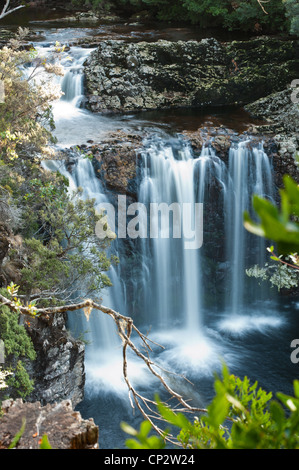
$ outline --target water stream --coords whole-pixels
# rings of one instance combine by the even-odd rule
[[[126,126],[141,132],[143,128],[152,129],[152,137],[144,142],[141,162],[138,201],[148,209],[152,203],[170,206],[175,203],[182,211],[179,217],[170,216],[171,211],[153,213],[149,221],[156,235],[137,239],[134,244],[134,261],[131,276],[127,276],[124,266],[128,259],[120,257],[120,267],[109,272],[114,286],[102,293],[103,303],[133,317],[138,327],[145,332],[150,329],[150,336],[164,345],[165,351],[154,351],[155,359],[169,370],[187,375],[195,385],[178,381],[179,392],[185,393],[200,405],[206,404],[213,394],[212,386],[213,372],[221,370],[221,360],[225,360],[234,373],[258,379],[265,388],[290,392],[296,366],[290,362],[290,342],[296,335],[296,303],[285,301],[264,286],[260,287],[246,276],[245,268],[257,263],[262,265],[266,258],[266,243],[246,233],[242,223],[243,210],[250,208],[251,198],[254,193],[273,198],[273,170],[262,145],[253,147],[246,140],[231,147],[227,164],[220,159],[209,145],[204,146],[200,155],[195,155],[187,142],[174,133],[166,133],[168,127],[149,120],[149,115],[141,116],[110,117],[92,114],[80,106],[84,97],[83,80],[83,63],[91,50],[73,46],[62,63],[65,68],[65,75],[61,82],[64,95],[53,107],[59,148],[64,148],[85,143],[90,139],[97,142],[111,131]],[[121,370],[122,360],[121,345],[112,321],[100,313],[94,313],[88,323],[83,315],[70,320],[70,328],[85,333],[91,344],[86,347],[86,382],[85,399],[78,407],[84,417],[93,417],[100,428],[100,446],[104,448],[123,447],[124,437],[118,425],[123,420],[137,425],[141,418],[132,414]],[[48,169],[61,171],[70,181],[70,191],[80,186],[84,189],[83,198],[96,198],[96,205],[109,201],[109,195],[96,177],[90,160],[78,156],[71,173],[62,161],[47,163]],[[130,357],[129,373],[134,385],[149,395],[161,389],[136,358]],[[115,250],[123,254],[126,240],[115,243]],[[47,53],[48,43],[38,42],[37,47]],[[177,237],[178,225],[189,230]],[[194,212],[195,207],[201,208],[198,213]]]

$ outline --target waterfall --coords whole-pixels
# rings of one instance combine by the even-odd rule
[[[158,357],[176,368],[182,362],[185,369],[189,363],[197,372],[212,373],[220,364],[219,357],[231,359],[231,346],[223,343],[222,331],[240,331],[244,328],[261,328],[281,324],[271,317],[260,316],[257,321],[248,316],[248,305],[259,299],[260,291],[249,291],[245,268],[264,261],[265,242],[249,235],[243,227],[243,211],[251,207],[251,196],[255,194],[271,197],[273,185],[269,160],[262,146],[251,145],[250,139],[231,146],[227,163],[221,160],[210,145],[204,145],[200,154],[194,154],[189,142],[178,136],[172,137],[157,132],[144,142],[140,161],[138,201],[146,207],[149,230],[146,237],[139,239],[129,247],[128,240],[112,242],[117,252],[120,247],[123,254],[120,269],[110,268],[109,275],[114,285],[101,294],[104,304],[126,315],[133,316],[134,322],[144,331],[150,328],[155,339],[163,332],[161,343],[171,349]],[[100,132],[113,130],[113,119],[93,114],[83,108],[83,64],[90,51],[72,47],[71,58],[65,55],[62,62],[65,72],[61,84],[64,95],[53,107],[58,145],[64,148],[102,138]],[[122,380],[122,366],[121,345],[112,320],[100,312],[93,312],[88,323],[82,311],[79,316],[69,315],[71,329],[81,331],[90,343],[86,349],[86,393],[97,393],[112,390],[117,394],[127,389]],[[84,198],[95,198],[96,204],[107,203],[108,199],[89,159],[77,156],[71,171],[61,162],[48,162],[47,166],[64,174],[70,182],[70,191],[82,186]],[[150,378],[139,361],[130,363],[130,379],[149,385]],[[132,255],[131,248],[136,256],[131,271],[121,268]],[[213,318],[215,309],[220,311],[220,320]]]
[[[64,73],[63,77],[56,77],[59,83],[63,94],[60,100],[53,105],[53,111],[55,123],[60,126],[64,124],[66,119],[68,121],[73,118],[80,116],[81,112],[81,106],[84,99],[84,73],[83,64],[92,50],[93,49],[85,49],[72,47],[71,54],[67,53],[63,53],[59,64],[63,67]]]
[[[231,147],[229,153],[229,175],[231,182],[231,189],[227,197],[227,219],[226,223],[227,237],[227,254],[231,267],[231,274],[227,291],[228,293],[227,305],[232,315],[242,312],[245,303],[244,294],[246,274],[245,275],[246,262],[262,266],[265,259],[266,248],[266,244],[264,240],[257,237],[253,237],[243,228],[243,214],[245,210],[251,211],[251,204],[253,193],[264,197],[273,198],[273,190],[274,184],[272,180],[272,172],[268,157],[264,151],[261,143],[258,147],[249,148],[250,141],[245,141],[236,146]]]
[[[90,53],[92,49],[85,49],[73,47],[72,48],[71,56],[68,55],[62,60],[62,64],[65,70],[65,74],[61,82],[61,87],[63,94],[62,101],[66,101],[72,103],[76,107],[80,107],[82,101],[84,97],[84,72],[83,65],[86,59]]]
[[[151,296],[142,304],[156,315],[156,326],[168,328],[180,324],[192,332],[201,329],[203,319],[204,277],[204,268],[201,257],[201,246],[195,243],[192,249],[188,249],[186,244],[185,229],[195,228],[195,222],[200,222],[201,226],[197,226],[196,236],[200,237],[199,231],[204,231],[203,218],[195,219],[195,204],[202,204],[204,213],[210,186],[216,184],[220,187],[221,198],[224,202],[226,186],[226,169],[224,164],[210,147],[204,147],[199,157],[195,158],[188,143],[179,139],[171,139],[167,142],[155,139],[144,148],[142,155],[142,175],[138,200],[147,205],[154,202],[171,209],[173,203],[177,203],[184,214],[179,220],[182,225],[181,237],[175,238],[168,228],[174,221],[170,219],[159,221],[158,216],[151,220],[152,225],[159,226],[159,235],[155,238],[150,238],[142,242],[143,259],[147,260],[143,274],[147,288],[145,294]],[[163,233],[167,228],[166,239]]]
[[[157,216],[150,221],[159,227],[159,236],[141,241],[142,263],[142,284],[144,288],[144,296],[141,303],[146,312],[146,316],[152,319],[156,329],[168,329],[178,327],[193,333],[198,332],[203,333],[207,322],[207,298],[212,285],[215,280],[208,277],[207,261],[215,255],[209,245],[217,243],[217,237],[222,240],[220,248],[222,259],[228,267],[223,283],[224,299],[219,296],[214,298],[214,306],[209,299],[209,306],[215,308],[222,304],[225,311],[231,316],[244,313],[249,302],[258,299],[259,293],[256,289],[256,297],[252,292],[250,300],[244,295],[247,291],[247,277],[244,268],[263,261],[266,253],[265,242],[247,233],[243,226],[243,212],[250,209],[253,194],[272,197],[273,186],[271,166],[261,144],[257,147],[251,146],[250,140],[232,146],[229,152],[229,160],[227,165],[218,157],[210,146],[204,146],[199,156],[194,155],[188,143],[180,138],[174,138],[167,141],[155,138],[146,143],[142,155],[142,164],[139,200],[148,205],[153,202],[170,206],[175,202],[182,206],[187,203],[192,207],[197,203],[203,203],[203,246],[190,250],[186,249],[184,238],[167,237],[163,239],[163,232],[172,222],[169,218],[162,223]]]
[[[76,337],[79,333],[87,343],[86,350],[86,358],[87,388],[100,387],[101,382],[99,376],[104,380],[109,380],[109,368],[111,368],[111,360],[115,358],[115,352],[119,353],[120,342],[114,322],[111,318],[99,311],[93,310],[88,321],[82,311],[70,313],[68,317],[68,326]],[[65,161],[47,161],[43,162],[43,167],[48,170],[53,171],[58,171],[68,179],[69,183],[69,195],[80,187],[83,191],[81,196],[84,200],[89,199],[94,199],[96,208],[100,209],[101,205],[109,202],[100,182],[96,175],[92,164],[90,160],[81,156],[76,155],[71,165],[66,165]],[[117,268],[111,266],[107,273],[113,285],[98,293],[102,299],[102,304],[114,309],[124,312],[125,308],[123,297],[123,289],[121,285]],[[82,286],[82,291],[77,294],[84,297],[84,286]],[[121,378],[121,369],[115,377]],[[110,384],[105,383],[105,387],[108,389]],[[119,367],[121,361],[117,360],[117,366]],[[88,250],[86,250],[86,256],[88,256]]]

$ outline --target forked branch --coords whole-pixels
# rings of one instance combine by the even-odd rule
[[[6,2],[0,14],[0,20],[7,16],[8,15],[20,9],[25,7],[25,5],[20,5],[16,7],[9,9],[10,0],[6,0]]]
[[[128,367],[127,349],[130,348],[135,354],[146,366],[153,376],[159,380],[172,399],[176,400],[176,406],[172,408],[176,411],[191,413],[206,413],[207,409],[194,407],[190,406],[183,397],[169,386],[162,373],[178,375],[172,372],[167,371],[159,365],[154,362],[150,357],[152,350],[150,343],[163,347],[152,341],[139,330],[134,324],[132,318],[123,315],[112,309],[98,303],[90,299],[74,304],[65,305],[56,307],[38,308],[32,308],[32,306],[25,306],[0,294],[0,301],[5,305],[15,312],[34,317],[49,319],[51,315],[79,310],[83,310],[88,321],[93,309],[98,310],[110,316],[116,324],[119,335],[122,341],[123,361],[123,376],[129,392],[130,403],[133,408],[137,407],[145,419],[149,420],[156,432],[165,437],[163,431],[153,420],[163,420],[156,410],[156,403],[140,394],[132,385],[128,373]],[[132,339],[132,333],[135,333],[141,340],[146,350],[145,354],[136,346]],[[168,441],[178,445],[178,443],[173,436],[169,434],[166,438]]]

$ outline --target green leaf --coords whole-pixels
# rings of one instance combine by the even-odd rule
[[[208,408],[208,415],[206,419],[207,419],[208,424],[209,424],[217,429],[223,423],[225,419],[228,415],[229,407],[229,402],[225,394],[221,395],[217,394]]]
[[[147,438],[147,437],[150,432],[152,428],[152,426],[150,422],[146,420],[145,420],[141,423],[140,427],[139,436],[142,438]]]
[[[275,401],[272,401],[270,405],[270,410],[272,418],[275,422],[278,428],[279,432],[281,431],[284,425],[285,419],[285,414],[283,409],[280,404]]]
[[[254,209],[258,214],[262,213],[266,213],[268,214],[275,219],[276,217],[278,220],[279,214],[278,208],[269,201],[269,200],[256,195],[254,195],[253,198],[252,204]]]
[[[134,439],[127,439],[125,443],[128,448],[133,449],[144,449],[144,447],[141,443]]]
[[[277,396],[285,406],[289,408],[291,412],[299,412],[299,400],[295,398],[284,394],[278,391]]]
[[[294,391],[295,397],[299,399],[299,380],[294,380]]]
[[[120,425],[122,430],[126,433],[133,436],[137,436],[138,432],[138,431],[133,428],[133,427],[128,424],[124,422],[121,422]]]
[[[161,402],[158,396],[155,397],[155,398],[157,405],[158,410],[163,418],[169,423],[182,429],[188,428],[192,426],[189,420],[181,413],[175,413],[169,408]]]
[[[253,234],[261,237],[265,237],[265,231],[264,231],[262,226],[252,221],[247,211],[245,211],[243,216],[244,220],[244,226],[249,232]]]
[[[20,429],[9,446],[8,449],[12,449],[16,447],[25,430],[26,424],[26,420],[24,417],[22,420],[22,425]]]
[[[40,443],[40,447],[38,448],[43,449],[52,449],[52,447],[49,442],[48,437],[47,435],[43,435]]]
[[[299,188],[296,182],[287,175],[284,179],[285,189],[281,191],[281,210],[268,200],[256,195],[253,198],[253,208],[260,219],[260,223],[253,222],[248,213],[244,212],[244,225],[247,230],[256,235],[272,240],[276,242],[280,254],[286,255],[299,249],[299,224],[293,221],[292,216],[299,216]]]

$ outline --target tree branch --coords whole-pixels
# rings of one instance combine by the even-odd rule
[[[263,3],[268,3],[272,0],[257,0],[257,1],[265,14],[269,14],[268,13],[265,9],[263,5]]]
[[[19,306],[14,301],[7,298],[0,294],[0,300],[2,304],[8,306],[12,311],[33,317],[37,316],[48,320],[50,315],[80,310],[82,309],[88,321],[93,309],[98,310],[112,317],[117,327],[118,333],[122,341],[123,361],[123,376],[129,392],[129,397],[132,408],[134,408],[134,403],[145,419],[149,421],[157,432],[172,444],[180,445],[171,434],[165,437],[164,432],[153,420],[163,420],[156,410],[152,408],[157,404],[155,402],[139,394],[131,383],[128,374],[128,370],[127,351],[128,347],[132,350],[139,359],[145,363],[151,374],[159,380],[172,399],[174,399],[181,405],[180,412],[197,413],[206,413],[207,409],[194,407],[190,406],[181,395],[171,388],[161,374],[156,371],[154,367],[169,374],[178,375],[178,374],[168,371],[152,361],[150,357],[151,349],[149,345],[149,340],[134,324],[132,318],[125,316],[106,306],[99,304],[91,299],[87,299],[81,302],[56,307],[38,308],[34,309],[34,312],[26,306]],[[147,355],[143,354],[136,346],[131,338],[133,331],[140,338],[147,351]]]
[[[0,14],[0,20],[7,16],[8,15],[20,9],[25,7],[25,5],[21,5],[16,7],[9,10],[8,9],[10,2],[10,0],[7,0],[3,8],[1,13]]]

